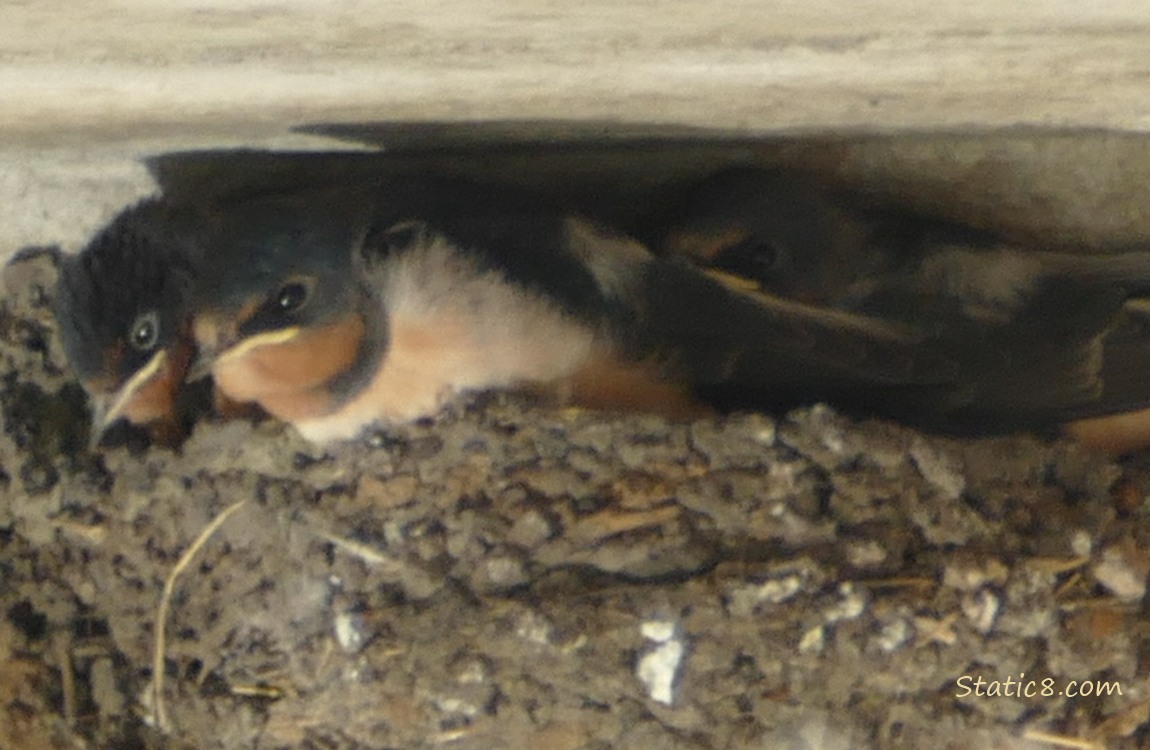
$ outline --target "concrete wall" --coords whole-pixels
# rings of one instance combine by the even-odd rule
[[[1143,140],[1083,131],[1098,128],[1137,134],[1150,128],[1150,14],[1142,2],[1082,3],[1076,0],[1025,0],[1007,4],[989,0],[766,0],[637,2],[624,0],[394,0],[390,2],[90,0],[73,3],[38,1],[0,4],[0,257],[21,244],[55,242],[74,248],[118,206],[154,188],[138,157],[179,148],[237,146],[341,148],[332,140],[290,132],[300,125],[365,121],[578,120],[665,126],[692,126],[778,136],[914,134],[908,139],[778,142],[755,157],[813,167],[836,178],[919,200],[987,222],[1034,228],[1053,225],[1072,240],[1129,241],[1150,236],[1139,178],[1148,161]],[[997,140],[968,137],[998,131]],[[960,138],[922,137],[944,131]]]

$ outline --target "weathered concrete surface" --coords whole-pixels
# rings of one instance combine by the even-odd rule
[[[698,126],[770,134],[927,131],[974,132],[1016,125],[1144,131],[1149,127],[1150,19],[1140,2],[1083,6],[1071,0],[1004,3],[951,0],[926,4],[914,0],[678,2],[523,0],[362,2],[334,5],[318,0],[270,2],[91,0],[75,3],[7,2],[0,9],[0,258],[24,244],[53,240],[74,248],[119,205],[154,189],[136,158],[179,148],[226,146],[333,147],[332,141],[287,135],[292,126],[346,121],[559,119]],[[1119,220],[1112,217],[1142,202],[1137,179],[1147,164],[1144,145],[1117,140],[1067,151],[1046,146],[998,149],[921,141],[910,149],[879,146],[791,155],[801,161],[836,159],[856,179],[938,199],[941,186],[963,181],[952,204],[969,205],[976,215],[995,210],[1026,222],[1027,197],[1037,191],[1043,203],[1035,222],[1055,218],[1077,230],[1097,223],[1096,204],[1111,206],[1105,223],[1146,225],[1140,209]],[[905,175],[934,189],[907,188]]]
[[[1080,4],[1071,0],[1042,0],[1009,4],[947,0],[926,5],[912,0],[842,0],[699,2],[520,0],[470,0],[328,3],[317,0],[242,3],[202,0],[157,4],[142,0],[90,0],[80,3],[6,3],[0,14],[5,33],[4,92],[0,97],[0,128],[42,138],[45,128],[110,131],[167,126],[221,129],[221,125],[356,119],[603,118],[770,129],[822,127],[926,127],[1030,123],[1143,129],[1150,126],[1150,104],[1145,95],[1150,18],[1139,3]]]

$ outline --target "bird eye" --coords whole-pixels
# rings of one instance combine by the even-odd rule
[[[155,348],[159,339],[160,326],[158,314],[154,311],[149,311],[140,315],[133,323],[130,329],[128,337],[129,343],[140,352],[148,352]]]
[[[292,313],[304,306],[310,296],[310,289],[308,285],[302,282],[297,281],[286,284],[277,292],[274,302],[275,308],[282,313]]]

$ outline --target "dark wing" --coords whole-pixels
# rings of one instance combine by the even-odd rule
[[[934,398],[952,388],[957,374],[956,365],[908,327],[846,312],[807,305],[760,292],[751,292],[682,263],[659,259],[647,262],[629,291],[634,317],[616,324],[632,348],[666,365],[700,392],[726,406],[778,407],[825,400],[843,406],[871,409],[897,393],[915,399]]]
[[[1081,379],[1094,385],[1093,399],[1066,410],[1066,416],[1073,419],[1093,417],[1150,408],[1150,333],[1150,300],[1136,299],[1128,302],[1110,329],[1098,339],[1093,351],[1096,355],[1093,377]]]
[[[913,311],[891,318],[804,304],[749,288],[745,280],[667,260],[649,262],[634,292],[638,315],[637,345],[666,359],[703,392],[737,406],[765,407],[823,400],[844,408],[895,418],[930,429],[975,434],[1054,428],[1069,420],[1150,407],[1150,316],[1126,299],[1150,277],[1150,253],[1131,253],[1092,258],[1038,253],[1047,266],[1007,322],[989,321],[924,300],[920,326]]]
[[[949,387],[931,390],[899,389],[874,400],[877,412],[933,428],[977,432],[1043,428],[1056,425],[1076,414],[1088,415],[1148,405],[1150,390],[1131,372],[1144,372],[1149,348],[1145,334],[1132,335],[1127,324],[1121,334],[1108,333],[1128,296],[1150,290],[1150,252],[1073,253],[1007,245],[986,232],[895,209],[846,212],[846,222],[838,221],[829,207],[838,206],[817,192],[792,189],[786,178],[760,170],[726,171],[700,185],[680,222],[696,233],[667,235],[678,242],[669,251],[709,271],[737,272],[733,286],[778,294],[911,327],[922,333],[922,349],[955,365],[955,378]],[[800,247],[801,263],[777,269],[777,247],[791,241]],[[845,245],[810,228],[853,223],[866,231],[845,234]],[[732,251],[768,254],[756,264]],[[809,220],[790,221],[792,214]]]

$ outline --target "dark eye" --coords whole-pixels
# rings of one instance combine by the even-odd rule
[[[129,331],[128,338],[129,343],[140,352],[148,352],[155,348],[159,339],[160,326],[158,314],[153,310],[140,315],[133,323]]]
[[[304,306],[310,296],[310,287],[302,282],[292,282],[283,286],[277,293],[274,300],[274,306],[280,313],[292,313]]]

